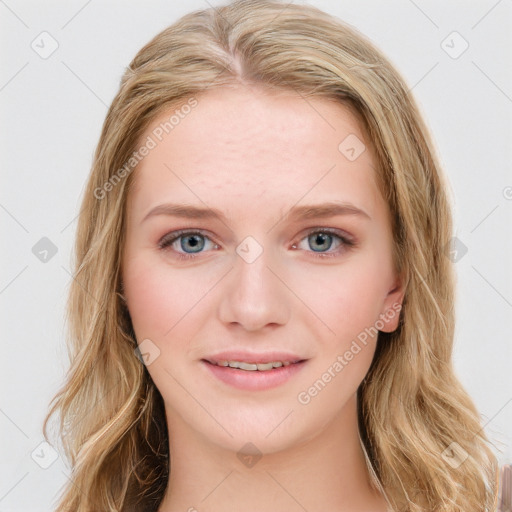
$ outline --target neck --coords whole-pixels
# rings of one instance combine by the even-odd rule
[[[235,452],[209,443],[207,439],[191,432],[189,427],[175,418],[168,417],[170,436],[170,479],[159,512],[197,511],[222,512],[243,506],[244,512],[260,512],[264,510],[283,512],[311,510],[383,512],[387,511],[385,499],[371,485],[363,450],[360,443],[357,419],[357,403],[355,395],[343,409],[343,413],[329,424],[315,437],[301,444],[273,453],[265,454],[254,464],[255,458],[244,465]]]

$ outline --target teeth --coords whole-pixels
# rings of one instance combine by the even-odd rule
[[[236,361],[220,361],[216,364],[219,366],[235,368],[250,371],[266,371],[284,366],[289,366],[292,362],[282,362],[280,361],[264,363],[253,364],[244,362]]]
[[[276,363],[266,363],[264,364],[257,364],[257,367],[259,371],[264,371],[272,369]]]
[[[240,363],[236,363],[238,368],[242,369],[243,370],[247,370],[251,371],[258,370],[258,365],[256,364],[251,364],[242,362]],[[231,362],[230,365],[231,367]]]

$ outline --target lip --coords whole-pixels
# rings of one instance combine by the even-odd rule
[[[241,390],[254,391],[261,391],[277,387],[284,384],[298,374],[308,361],[292,354],[288,353],[269,352],[264,354],[251,354],[243,352],[224,352],[201,360],[202,365],[208,373],[227,385]],[[270,362],[274,361],[289,362],[293,364],[265,371],[251,371],[217,365],[217,361],[241,361],[254,364]]]

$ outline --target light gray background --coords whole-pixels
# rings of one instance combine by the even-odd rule
[[[81,0],[50,2],[0,0],[0,34],[2,46],[0,78],[2,185],[0,191],[0,218],[3,250],[0,271],[0,300],[3,337],[2,344],[0,415],[2,458],[0,478],[0,511],[51,511],[55,493],[65,484],[68,470],[60,457],[45,470],[35,462],[51,463],[51,451],[44,447],[41,426],[49,401],[63,380],[66,364],[63,313],[70,280],[70,257],[81,196],[106,111],[117,90],[122,71],[142,45],[185,12],[209,6],[205,0],[169,1],[117,1]],[[457,310],[458,316],[454,362],[457,373],[478,406],[501,463],[512,463],[512,351],[510,339],[512,311],[511,226],[512,214],[511,131],[512,109],[512,2],[508,0],[450,1],[404,0],[355,2],[349,1],[317,0],[308,2],[338,16],[360,30],[381,48],[404,76],[420,104],[449,177],[455,208],[456,236],[468,251],[456,264],[459,282]],[[39,35],[46,30],[58,43],[57,51],[43,60],[30,44],[42,44]],[[48,237],[59,251],[46,262],[41,262],[31,250],[42,237]],[[465,43],[469,48],[455,59]]]

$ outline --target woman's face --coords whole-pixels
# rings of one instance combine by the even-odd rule
[[[375,159],[354,115],[343,105],[319,98],[307,100],[291,92],[276,94],[252,87],[214,89],[199,96],[169,122],[173,111],[156,118],[139,141],[149,149],[134,172],[136,180],[128,198],[126,241],[122,269],[125,294],[135,333],[149,372],[164,400],[170,430],[237,451],[248,442],[268,453],[296,445],[320,434],[329,425],[353,414],[356,390],[368,371],[376,345],[376,330],[393,331],[397,326],[402,293],[392,265],[392,235],[388,208],[376,185]],[[226,360],[241,363],[226,367]]]

